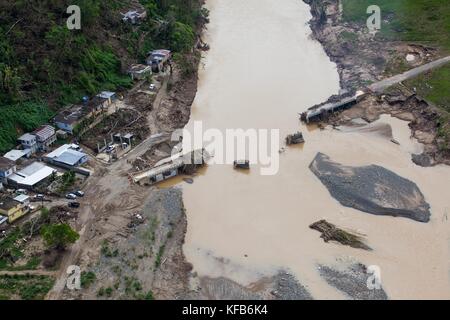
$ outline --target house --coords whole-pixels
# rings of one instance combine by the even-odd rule
[[[138,64],[134,64],[129,68],[128,73],[134,81],[135,80],[142,80],[151,75],[152,74],[152,70],[151,66],[147,65]]]
[[[66,132],[70,134],[73,134],[76,127],[84,120],[97,116],[102,113],[105,112],[108,107],[115,102],[117,98],[115,92],[104,91],[91,99],[87,100],[81,105],[72,105],[68,106],[63,110],[54,118],[54,122],[57,128]]]
[[[29,212],[29,207],[28,207],[20,202],[11,198],[12,197],[5,196],[0,198],[0,215],[1,215],[8,218],[8,222],[11,223],[15,221]]]
[[[57,172],[56,170],[47,166],[39,162],[35,162],[21,170],[13,174],[8,177],[8,183],[14,187],[19,188],[32,189],[36,187],[40,184],[44,182],[49,178],[55,173]]]
[[[24,194],[21,194],[19,195],[14,198],[14,200],[19,202],[23,205],[25,206],[29,206],[30,204],[30,198],[29,196]]]
[[[4,157],[0,157],[0,182],[2,182],[6,183],[8,178],[15,172],[16,172],[16,166],[15,162],[11,160]]]
[[[31,149],[18,150],[14,149],[4,155],[4,157],[12,161],[16,162],[21,159],[25,157],[27,158],[30,157],[31,153]]]
[[[43,125],[34,131],[33,133],[36,137],[39,152],[40,151],[46,151],[57,139],[56,135],[55,128],[49,125]]]
[[[103,91],[96,96],[96,97],[102,100],[102,106],[105,108],[107,108],[115,102],[116,102],[117,98],[117,96],[115,92],[105,91]]]
[[[69,169],[76,167],[88,161],[88,156],[84,153],[76,149],[80,148],[76,145],[71,144],[67,144],[62,146],[50,153],[45,156],[44,159],[46,162]]]
[[[139,23],[143,20],[145,20],[147,16],[147,12],[145,10],[140,12],[139,12],[136,10],[131,10],[124,14],[122,14],[123,18],[122,19],[123,22],[129,22],[134,25]]]
[[[171,55],[171,51],[163,49],[158,49],[160,50],[155,50],[148,53],[148,57],[147,58],[146,63],[152,67],[152,71],[158,73],[164,70],[166,64],[170,63]]]
[[[31,154],[35,153],[38,149],[37,137],[34,135],[29,133],[25,133],[25,134],[18,138],[18,140],[24,149],[29,149],[31,152]]]
[[[6,222],[8,221],[8,217],[2,216],[0,214],[0,231],[2,231],[6,226]]]
[[[80,122],[83,117],[83,106],[76,105],[72,105],[67,107],[63,110],[54,118],[54,122],[57,127],[58,128],[71,134],[72,134],[77,124]]]

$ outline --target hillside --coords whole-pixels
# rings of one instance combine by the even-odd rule
[[[84,96],[93,95],[102,90],[122,90],[131,86],[131,80],[123,73],[132,62],[142,62],[147,51],[161,47],[167,47],[180,54],[176,56],[180,59],[193,47],[202,17],[207,13],[202,11],[200,0],[71,0],[19,0],[14,2],[4,1],[0,2],[0,87],[0,153],[4,152],[15,145],[17,136],[23,132],[32,130],[50,119],[57,109],[67,104],[77,102]],[[130,9],[144,7],[149,17],[137,27],[121,21],[122,15]],[[66,10],[69,5],[78,5],[81,9],[81,30],[69,30],[66,26],[67,17]]]

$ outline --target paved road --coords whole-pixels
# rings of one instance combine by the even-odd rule
[[[401,74],[394,76],[373,84],[368,87],[375,92],[381,92],[390,87],[403,81],[408,80],[414,78],[423,73],[428,71],[439,67],[445,64],[450,62],[450,56],[445,57],[418,67],[410,70]]]

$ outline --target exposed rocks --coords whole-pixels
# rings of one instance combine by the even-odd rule
[[[387,300],[388,297],[383,288],[377,289],[378,288],[369,289],[368,280],[373,275],[367,272],[367,267],[359,263],[355,263],[338,269],[323,265],[319,266],[320,274],[328,283],[344,293],[353,300]]]
[[[234,300],[312,300],[313,298],[306,288],[290,273],[280,270],[277,274],[271,277],[265,277],[246,287],[242,286],[231,280],[226,278],[214,278],[202,277],[199,281],[200,287],[197,292],[186,297],[188,299],[195,299]]]
[[[367,250],[373,250],[369,246],[365,244],[360,236],[351,233],[343,230],[330,223],[325,220],[321,220],[310,225],[311,229],[319,231],[321,233],[321,237],[325,242],[334,241],[350,247]]]
[[[416,184],[382,167],[375,165],[356,167],[345,166],[331,161],[327,155],[319,153],[312,162],[310,166],[311,171],[316,175],[327,188],[332,196],[344,206],[351,207],[366,212],[377,215],[387,215],[397,217],[403,217],[422,222],[428,222],[430,219],[430,206],[425,200],[423,195]]]

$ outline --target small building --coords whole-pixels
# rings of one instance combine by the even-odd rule
[[[0,214],[0,231],[4,229],[7,221],[8,221],[8,217],[4,216],[1,216]]]
[[[43,125],[34,131],[33,133],[36,137],[39,152],[40,151],[46,151],[57,139],[56,135],[55,128],[49,125]]]
[[[54,122],[57,127],[62,130],[71,134],[72,134],[76,126],[81,120],[83,116],[82,112],[83,106],[72,105],[72,106],[67,107],[63,110],[54,118]]]
[[[60,129],[56,131],[57,138],[64,139],[68,138],[68,133],[65,131]]]
[[[4,157],[12,161],[16,162],[23,158],[27,158],[30,157],[31,153],[31,149],[18,150],[14,149],[4,155]]]
[[[151,75],[152,74],[152,70],[151,66],[147,65],[139,64],[132,64],[128,70],[128,74],[130,75],[133,80],[142,80]]]
[[[139,23],[147,18],[147,13],[145,10],[140,12],[136,10],[131,10],[126,13],[121,15],[123,16],[122,21],[128,23],[135,24],[139,24]]]
[[[96,116],[104,111],[108,103],[103,99],[99,97],[95,97],[87,101],[86,101],[85,105],[72,105],[68,106],[63,110],[54,118],[54,122],[57,128],[66,132],[72,135],[78,124],[84,120]]]
[[[8,178],[13,174],[16,172],[16,166],[15,162],[9,159],[4,157],[0,157],[0,182],[2,182],[6,183]]]
[[[38,149],[37,137],[34,135],[29,133],[25,133],[25,134],[18,138],[18,140],[24,149],[29,149],[31,152],[32,155],[34,153],[39,150]]]
[[[152,67],[148,65],[136,64],[134,64],[129,68],[128,73],[134,81],[135,80],[142,80],[146,78],[151,75],[152,75]]]
[[[1,215],[8,218],[8,222],[11,223],[15,221],[29,212],[29,207],[26,206],[22,204],[22,203],[7,196],[5,197],[0,198],[0,215]]]
[[[56,170],[47,166],[42,163],[38,162],[34,162],[25,168],[15,173],[8,177],[8,183],[13,186],[17,188],[32,189],[36,187],[45,181],[55,173],[57,172]]]
[[[155,50],[148,53],[148,57],[147,58],[146,63],[152,67],[152,71],[158,73],[164,70],[165,66],[170,62],[171,56],[171,52],[170,50],[162,49],[158,49],[160,50]]]
[[[69,169],[83,164],[88,161],[88,156],[84,153],[76,149],[80,148],[76,145],[71,144],[67,144],[62,146],[50,153],[45,156],[44,159],[46,162]]]
[[[30,198],[29,196],[24,194],[21,194],[17,196],[13,199],[16,201],[20,202],[22,205],[29,206],[30,202]]]
[[[117,98],[117,96],[115,92],[105,91],[103,91],[96,96],[96,97],[102,100],[102,106],[105,108],[107,108],[111,105],[116,102]]]

